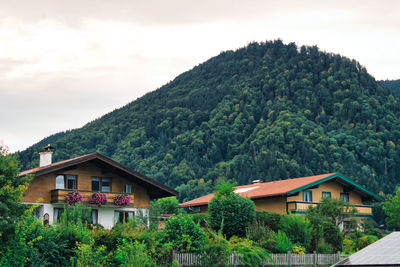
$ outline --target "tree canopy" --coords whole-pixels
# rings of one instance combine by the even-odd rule
[[[180,201],[186,201],[213,191],[221,181],[234,180],[240,185],[250,183],[253,179],[274,180],[334,172],[340,172],[372,191],[390,193],[399,182],[400,164],[400,102],[390,91],[379,84],[359,62],[339,55],[320,51],[317,47],[299,46],[293,43],[285,44],[279,40],[260,43],[252,43],[235,51],[226,51],[182,74],[160,88],[77,129],[57,134],[47,138],[18,154],[24,169],[38,166],[38,153],[44,144],[50,143],[55,147],[54,160],[58,161],[96,151],[180,191]]]

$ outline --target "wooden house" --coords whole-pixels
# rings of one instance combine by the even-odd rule
[[[176,196],[178,192],[150,178],[116,162],[98,153],[89,154],[59,162],[51,163],[51,152],[48,148],[48,151],[40,153],[40,166],[36,168],[21,172],[20,176],[33,174],[34,178],[30,183],[22,202],[29,204],[40,204],[35,213],[39,218],[43,218],[44,223],[51,224],[58,220],[66,204],[66,197],[70,192],[77,191],[82,196],[83,204],[92,206],[91,219],[93,224],[100,224],[107,228],[113,227],[115,223],[128,220],[129,218],[140,215],[147,216],[151,200],[157,198],[172,196]],[[96,192],[104,193],[108,200],[103,205],[90,204],[90,200]],[[122,195],[129,196],[131,204],[122,206],[116,204],[115,198]]]
[[[331,198],[340,199],[353,205],[357,210],[357,217],[361,218],[365,218],[372,215],[372,207],[369,203],[383,200],[381,197],[373,193],[346,177],[338,173],[331,173],[319,175],[290,179],[267,182],[263,183],[258,180],[249,185],[244,185],[235,187],[235,193],[253,200],[257,211],[265,211],[283,214],[305,214],[308,207],[318,205],[324,197]],[[180,207],[196,208],[201,212],[207,212],[209,201],[213,198],[214,194],[210,194],[187,202],[180,205]]]

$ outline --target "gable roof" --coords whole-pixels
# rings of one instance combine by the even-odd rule
[[[43,175],[66,168],[72,167],[72,166],[91,161],[101,165],[103,167],[109,169],[114,172],[123,176],[133,179],[136,183],[146,187],[151,198],[157,198],[161,197],[174,196],[178,195],[177,191],[154,180],[121,164],[105,156],[96,152],[94,153],[88,154],[81,156],[58,162],[53,163],[49,165],[35,168],[21,172],[18,176],[24,176],[28,174],[33,174],[37,176]]]
[[[303,190],[305,190],[331,180],[335,180],[343,185],[346,189],[357,191],[364,199],[382,201],[383,199],[379,196],[369,191],[360,185],[357,184],[349,179],[338,173],[328,173],[319,175],[274,181],[262,183],[239,186],[235,187],[235,192],[241,196],[253,199],[286,196],[291,196]],[[209,194],[181,204],[180,207],[190,207],[207,205],[214,195],[215,194]]]
[[[386,236],[375,242],[336,264],[334,266],[373,266],[400,266],[400,256],[399,252],[400,240],[400,232],[393,232]]]

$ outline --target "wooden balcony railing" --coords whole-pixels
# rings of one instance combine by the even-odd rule
[[[292,202],[287,202],[287,208],[289,212],[294,213],[305,213],[310,206],[315,206],[321,203],[319,202],[314,202],[294,201],[290,201]],[[372,206],[370,205],[360,205],[352,204],[357,210],[357,215],[372,215]]]
[[[65,196],[69,193],[67,192],[75,191],[70,189],[55,189],[51,191],[51,203],[65,203]],[[132,193],[112,192],[104,192],[107,196],[108,200],[107,201],[106,206],[114,206],[114,198],[118,195],[125,194],[130,196],[131,200],[131,205],[127,207],[132,207],[134,202],[134,194]],[[89,199],[95,192],[87,190],[75,190],[76,192],[77,191],[83,195],[84,203],[89,203]]]

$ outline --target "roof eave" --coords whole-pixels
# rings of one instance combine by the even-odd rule
[[[305,190],[316,185],[326,182],[335,178],[339,178],[344,181],[352,185],[357,189],[366,194],[370,196],[374,199],[379,202],[384,200],[383,198],[378,195],[377,195],[358,184],[352,181],[341,174],[339,173],[335,173],[333,174],[321,179],[305,185],[292,190],[288,191],[286,195],[289,196],[297,193],[303,190]]]

